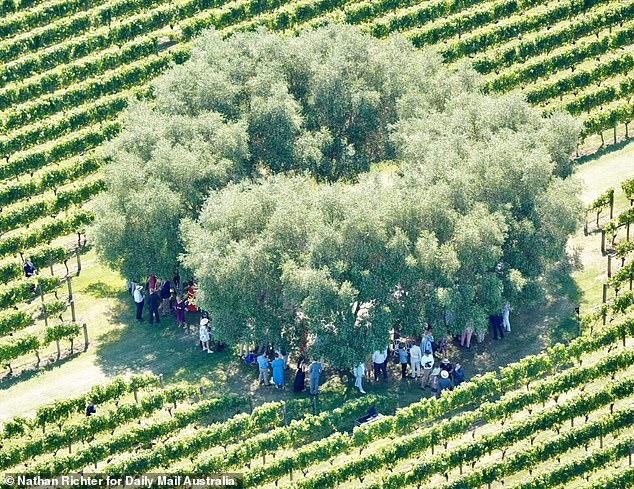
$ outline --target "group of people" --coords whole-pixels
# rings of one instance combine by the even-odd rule
[[[146,305],[149,312],[149,324],[160,323],[160,317],[175,312],[177,324],[181,327],[187,327],[186,312],[197,313],[198,309],[195,302],[195,291],[193,282],[189,282],[183,291],[179,274],[176,272],[172,280],[160,280],[152,272],[144,284],[128,280],[127,288],[133,299],[136,306],[136,317],[137,321],[143,321],[143,311]]]
[[[465,371],[459,362],[454,365],[448,359],[449,336],[443,336],[437,343],[430,328],[421,337],[401,338],[396,334],[391,345],[383,349],[372,352],[366,362],[361,362],[353,367],[356,388],[364,395],[363,378],[377,382],[388,379],[388,364],[390,359],[400,367],[400,378],[404,380],[410,377],[420,382],[421,389],[430,388],[437,397],[445,390],[451,390],[465,381]],[[181,286],[180,277],[177,272],[171,281],[158,279],[154,274],[150,274],[144,286],[128,280],[128,289],[134,298],[137,320],[143,321],[143,309],[147,303],[149,311],[149,324],[160,323],[160,317],[174,312],[179,326],[187,328],[187,313],[193,313],[199,321],[199,334],[200,346],[203,352],[213,353],[212,344],[216,344],[216,349],[220,349],[221,343],[213,341],[213,329],[210,317],[196,306],[194,283],[188,282],[183,290]],[[286,389],[285,371],[289,369],[287,353],[283,350],[277,351],[263,347],[243,355],[247,363],[258,366],[260,385],[274,385],[279,389]],[[305,388],[306,372],[309,376],[310,395],[318,395],[320,376],[324,369],[322,362],[314,360],[308,364],[302,353],[299,358],[293,388],[294,392],[302,392]],[[505,332],[510,332],[510,305],[507,301],[500,312],[489,317],[494,339],[503,338]],[[472,321],[468,321],[460,338],[460,346],[469,349],[474,329]],[[36,271],[28,259],[24,268],[27,275]],[[272,374],[273,384],[269,379],[269,368]],[[484,334],[478,340],[483,341]]]
[[[356,365],[353,370],[355,378],[355,386],[361,393],[365,393],[363,386],[364,375],[368,374],[368,381],[373,376],[375,382],[388,379],[388,364],[391,358],[400,366],[401,380],[407,379],[410,375],[412,379],[419,380],[421,389],[429,388],[439,397],[443,390],[451,389],[465,381],[465,371],[459,362],[453,366],[447,357],[447,345],[444,340],[436,347],[431,331],[427,331],[420,339],[403,339],[397,338],[392,348],[388,347],[373,352],[368,359],[368,366],[363,362]],[[435,355],[442,359],[437,366]]]
[[[247,364],[257,365],[259,373],[259,381],[260,385],[268,386],[272,385],[279,389],[286,389],[285,375],[285,371],[289,369],[288,362],[288,354],[284,350],[276,351],[272,351],[267,348],[256,348],[256,352],[250,352],[244,357]],[[320,376],[323,371],[323,365],[320,361],[314,360],[306,367],[307,362],[304,356],[300,355],[297,365],[297,370],[293,384],[293,392],[303,392],[305,388],[306,369],[309,375],[309,391],[311,395],[317,395],[319,391]],[[273,384],[269,382],[269,367],[272,372]]]
[[[510,319],[510,304],[506,302],[501,312],[490,316],[489,321],[491,325],[493,333],[493,339],[495,340],[504,338],[504,332],[511,332]]]
[[[494,340],[503,339],[504,337],[504,332],[511,333],[510,315],[511,307],[509,302],[507,301],[500,312],[489,316],[489,321],[492,331]],[[474,332],[473,320],[469,320],[465,326],[465,328],[460,336],[460,346],[470,349],[472,336]],[[481,332],[478,336],[478,342],[482,342],[484,340],[485,332]]]

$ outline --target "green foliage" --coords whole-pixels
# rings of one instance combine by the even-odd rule
[[[71,442],[77,442],[88,439],[97,434],[108,430],[112,430],[131,421],[139,419],[161,409],[175,399],[180,401],[195,394],[195,387],[184,388],[178,387],[173,387],[153,393],[149,393],[141,399],[139,403],[118,404],[115,409],[99,414],[84,418],[78,422],[64,424],[59,431],[50,431],[37,436],[31,435],[26,443],[18,444],[0,451],[0,468],[8,468],[38,455],[57,450],[66,446]],[[82,410],[86,406],[80,402],[63,402],[49,406],[47,411],[40,411],[36,419],[39,425],[56,423],[63,420],[64,416],[63,412],[68,410],[68,406],[72,405],[72,409]],[[10,437],[10,432],[24,432],[27,421],[23,418],[20,425],[16,420],[10,425],[5,425],[4,433]]]
[[[33,277],[23,279],[15,282],[11,282],[4,286],[0,286],[0,309],[6,309],[28,299],[31,299],[41,292],[45,293],[55,289],[62,283],[60,277]]]
[[[614,188],[609,188],[592,202],[588,208],[589,211],[600,210],[609,206],[613,203],[614,195]]]
[[[36,336],[32,335],[25,335],[0,342],[0,364],[4,365],[9,363],[13,360],[23,355],[33,352],[39,348],[40,342]]]
[[[150,270],[162,274],[171,273],[177,264],[180,240],[174,228],[185,217],[196,218],[209,189],[224,187],[229,181],[280,171],[308,171],[322,180],[353,179],[360,172],[368,170],[370,164],[394,153],[388,135],[388,126],[397,119],[397,99],[424,74],[411,60],[412,48],[397,40],[381,47],[375,41],[368,47],[369,38],[354,34],[348,29],[333,30],[328,41],[320,34],[307,33],[300,38],[283,43],[271,35],[239,34],[224,42],[218,34],[209,34],[198,41],[187,64],[176,68],[157,82],[153,104],[136,104],[129,114],[125,132],[111,145],[113,164],[108,168],[107,179],[110,191],[100,202],[96,234],[98,249],[106,260],[129,276],[142,276]],[[344,45],[352,54],[344,60],[338,58],[337,44]],[[265,68],[275,58],[286,61],[275,69]],[[251,53],[245,46],[255,45],[254,38],[262,39],[261,45]],[[439,60],[430,61],[430,69],[439,69]],[[151,233],[146,223],[157,223]],[[320,52],[320,43],[330,47]]]
[[[35,148],[19,153],[0,166],[0,180],[21,175],[25,173],[31,173],[52,163],[78,155],[95,147],[117,134],[120,128],[120,122],[115,120],[102,123],[98,128],[90,127],[59,139],[52,145],[43,149]]]
[[[585,12],[587,8],[601,3],[605,0],[589,0],[580,2],[556,2],[543,8],[514,18],[510,21],[500,24],[490,25],[474,34],[469,34],[450,43],[442,49],[443,55],[447,61],[453,61],[516,37],[523,33],[573,17]],[[579,37],[595,31],[598,27],[610,25],[616,21],[624,19],[632,13],[634,6],[630,4],[624,6],[617,4],[605,10],[582,16],[582,22],[570,22],[568,29],[558,31],[559,36],[548,34],[537,40],[531,40],[524,49],[516,50],[516,58],[512,61],[519,62],[522,57],[527,57],[563,44],[568,41],[574,36]],[[483,9],[494,9],[497,3],[493,2]],[[418,34],[415,34],[412,40],[416,45]],[[513,54],[503,60],[508,63]],[[484,18],[492,19],[489,15]]]
[[[40,25],[48,23],[58,18],[72,14],[85,9],[91,8],[100,4],[100,0],[63,0],[39,6],[40,7],[24,11],[18,11],[17,14],[4,18],[0,22],[0,40],[24,31],[32,29]],[[32,4],[35,2],[29,1],[28,4]]]
[[[41,176],[31,179],[23,179],[19,181],[8,183],[0,187],[0,206],[8,205],[27,198],[30,198],[49,189],[54,189],[66,183],[69,183],[82,177],[91,174],[100,168],[102,163],[101,159],[90,157],[92,158],[83,158],[70,164],[52,168],[42,172]]]
[[[568,419],[591,412],[611,401],[627,397],[628,393],[634,392],[634,380],[625,380],[614,385],[609,385],[595,394],[580,394],[565,403],[552,406],[525,420],[503,428],[491,434],[484,434],[474,441],[461,444],[441,454],[413,463],[412,470],[395,472],[385,472],[380,479],[382,487],[401,487],[422,481],[434,473],[441,473],[460,464],[469,463],[496,449],[500,449],[523,439],[530,433],[550,428]],[[433,427],[415,432],[387,445],[365,453],[346,462],[321,471],[312,477],[297,481],[296,488],[307,489],[333,487],[352,478],[359,478],[381,466],[391,467],[404,459],[416,457],[427,449],[438,443],[465,431],[466,427],[472,425],[477,419],[475,412],[470,412],[439,422]],[[599,422],[593,422],[579,429],[587,439],[595,438],[601,433],[605,434],[627,425],[634,419],[634,409],[630,408],[611,416],[606,416]],[[574,436],[563,440],[556,439],[562,452],[577,444],[579,436]],[[505,461],[504,466],[510,468],[509,462]],[[466,487],[474,487],[479,484],[475,483]],[[531,449],[537,451],[538,447]]]
[[[65,188],[49,198],[30,202],[21,206],[5,209],[0,216],[0,234],[10,230],[27,225],[43,217],[49,216],[53,216],[66,209],[74,205],[82,204],[100,192],[105,188],[105,182],[101,179],[88,181],[70,188]]]
[[[477,403],[494,396],[499,390],[499,382],[496,390],[484,388],[488,379],[476,378],[440,399],[425,399],[397,411],[394,416],[383,416],[380,420],[354,429],[351,437],[344,436],[337,432],[317,442],[297,448],[295,452],[249,472],[246,477],[249,485],[258,485],[287,475],[290,470],[301,470],[341,453],[365,446],[384,437],[405,436],[397,448],[390,449],[394,453],[424,450],[443,440],[463,434],[481,421],[493,422],[510,416],[514,413],[583,384],[634,364],[634,353],[624,352],[617,357],[610,357],[591,367],[579,367],[539,384],[534,390],[513,393],[493,402],[482,402],[478,408],[436,423],[433,427],[418,431],[411,437],[406,436],[416,430],[429,418],[442,416],[471,402]],[[352,474],[358,477],[380,465],[391,465],[393,460],[385,461],[374,451],[364,455],[362,460],[354,461],[321,472],[316,476],[304,479],[298,487],[320,487],[326,479],[328,484],[350,478]],[[196,469],[211,471],[226,470],[227,466],[241,464],[258,455],[256,448],[264,441],[257,439],[241,444],[223,457],[217,457],[196,465]],[[281,448],[290,443],[281,433],[276,436],[276,448]],[[524,380],[534,379],[533,375],[527,375]],[[474,384],[480,384],[479,393]]]
[[[44,340],[45,343],[50,343],[54,341],[59,341],[63,339],[69,339],[77,337],[79,334],[81,329],[79,325],[75,323],[61,323],[56,325],[48,327],[45,333]]]
[[[629,178],[631,179],[624,180],[621,184],[621,186],[624,192],[626,197],[631,200],[634,199],[634,178]]]
[[[518,86],[518,82],[534,80],[552,72],[567,68],[589,57],[602,54],[609,50],[631,42],[633,23],[627,20],[632,14],[633,3],[627,2],[610,4],[606,9],[599,12],[591,12],[578,18],[573,22],[562,23],[560,27],[540,33],[535,39],[520,40],[518,45],[505,46],[485,54],[474,61],[474,68],[481,73],[488,73],[506,66],[511,66],[516,62],[519,66],[494,80],[492,87],[496,89],[508,89]],[[565,44],[592,32],[596,32],[598,28],[613,25],[618,22],[624,23],[599,39],[590,39],[577,43]],[[548,53],[553,47],[562,45],[566,48],[554,55]],[[513,85],[508,85],[510,80],[515,80]],[[578,6],[584,2],[572,2]],[[520,63],[529,60],[525,65]],[[543,54],[543,57],[536,57]]]
[[[35,29],[26,35],[0,42],[0,59],[5,63],[31,50],[36,50],[77,35],[82,32],[107,24],[112,17],[125,16],[156,4],[161,0],[119,0],[103,4],[94,11],[88,10],[58,22],[54,22],[40,29]],[[22,21],[28,26],[29,19]]]
[[[8,335],[16,331],[23,329],[32,323],[32,319],[31,315],[23,311],[5,311],[0,313],[0,337]]]
[[[22,231],[0,239],[0,256],[5,256],[11,254],[17,254],[22,251],[32,248],[43,243],[49,243],[56,238],[70,234],[70,233],[83,231],[84,227],[93,221],[94,217],[92,213],[88,211],[80,210],[70,214],[68,217],[42,222],[40,226],[29,231]]]
[[[291,346],[303,343],[308,330],[311,351],[342,367],[358,361],[362,352],[382,347],[393,324],[419,334],[426,323],[438,328],[446,322],[445,310],[451,311],[450,332],[459,333],[470,317],[480,331],[487,326],[487,315],[502,307],[502,296],[519,303],[529,300],[546,265],[563,257],[567,238],[580,221],[574,186],[554,177],[569,173],[569,158],[580,127],[561,114],[544,120],[515,96],[498,101],[476,93],[474,74],[463,69],[453,73],[442,68],[437,57],[421,55],[398,38],[381,44],[348,28],[332,28],[283,41],[269,34],[237,34],[226,42],[213,32],[198,41],[189,61],[168,73],[156,84],[154,102],[136,104],[129,113],[125,131],[109,146],[113,164],[105,171],[109,192],[99,199],[96,241],[101,257],[130,277],[141,277],[151,271],[165,276],[173,272],[185,245],[184,263],[200,282],[199,303],[218,318],[218,336],[229,342],[251,341]],[[375,161],[398,155],[402,174],[360,176]],[[270,173],[307,171],[319,182],[339,180],[336,184],[315,183],[310,177],[269,177]],[[453,134],[466,132],[467,158]],[[256,178],[256,184],[230,185],[244,177]],[[197,224],[193,223],[211,189],[211,194]],[[465,128],[465,109],[476,120]],[[508,132],[522,132],[523,139],[508,137]],[[447,171],[453,166],[462,168],[460,175]],[[174,231],[183,220],[182,234]]]

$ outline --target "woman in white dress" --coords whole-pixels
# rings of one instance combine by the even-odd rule
[[[355,387],[359,388],[360,393],[364,394],[366,393],[363,388],[362,384],[362,380],[366,369],[365,368],[365,363],[361,362],[353,369],[355,377]]]
[[[210,335],[208,327],[209,319],[207,318],[202,318],[200,322],[199,335],[200,340],[203,351],[207,351],[209,353],[213,353],[209,348]]]

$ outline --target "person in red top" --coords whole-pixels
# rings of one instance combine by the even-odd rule
[[[195,303],[195,291],[192,280],[190,281],[188,285],[187,302],[187,311],[190,312],[198,312],[198,309]]]
[[[150,273],[148,281],[148,286],[149,290],[153,290],[156,288],[157,280],[157,279],[155,275],[156,274]]]

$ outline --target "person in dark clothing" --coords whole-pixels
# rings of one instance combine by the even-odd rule
[[[89,417],[93,414],[95,414],[96,413],[96,409],[92,400],[90,400],[86,409],[86,416]]]
[[[25,273],[25,276],[28,278],[33,277],[35,274],[35,267],[32,262],[30,258],[26,260],[26,261],[23,268]]]
[[[294,380],[293,389],[294,392],[303,392],[305,388],[305,358],[301,355],[298,361],[297,372]]]
[[[453,371],[453,381],[455,386],[457,386],[464,382],[465,378],[465,373],[460,363],[456,363],[455,367]]]
[[[497,340],[499,335],[500,340],[504,338],[503,318],[502,314],[496,314],[491,316],[490,316],[489,320],[492,327],[494,339]]]
[[[401,367],[401,379],[405,379],[407,375],[407,368],[409,360],[408,356],[408,352],[404,343],[399,343],[398,354],[399,360]]]
[[[436,393],[436,397],[439,398],[444,390],[453,390],[453,386],[451,381],[449,377],[449,373],[445,370],[441,370],[440,378],[438,380],[438,389]]]
[[[170,306],[171,288],[170,282],[166,280],[161,286],[160,292],[160,296],[162,304],[162,314],[165,315],[169,314],[170,310]]]
[[[157,323],[160,323],[159,312],[159,308],[161,301],[159,293],[156,289],[152,289],[148,298],[148,302],[150,315],[150,324],[153,324],[155,319]]]
[[[177,270],[172,280],[174,289],[177,294],[180,294],[181,290],[181,279],[178,270]]]
[[[449,359],[445,357],[440,363],[439,366],[441,370],[447,371],[449,375],[451,375],[453,371],[453,366],[449,360]]]

